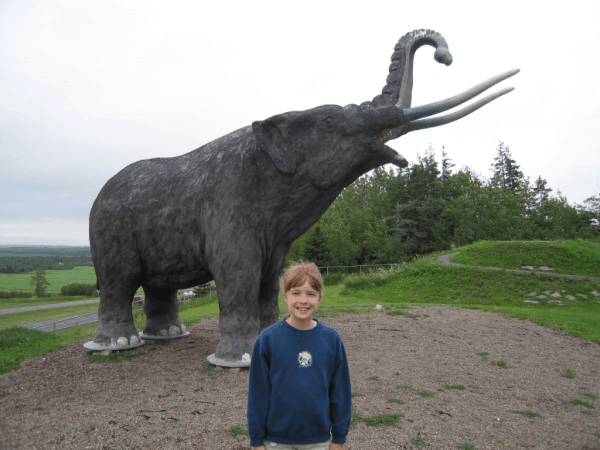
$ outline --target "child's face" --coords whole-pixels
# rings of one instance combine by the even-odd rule
[[[308,328],[312,327],[312,317],[316,310],[321,299],[322,293],[316,290],[310,284],[308,280],[301,286],[295,287],[284,293],[284,297],[290,314],[290,324],[298,328]]]

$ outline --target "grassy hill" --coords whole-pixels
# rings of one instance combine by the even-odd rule
[[[439,304],[503,312],[506,317],[515,317],[563,330],[569,334],[600,343],[600,283],[589,279],[572,279],[544,274],[481,270],[475,266],[514,268],[519,268],[523,265],[546,266],[554,268],[554,272],[600,277],[600,253],[598,244],[581,241],[566,241],[562,242],[484,242],[456,249],[457,255],[450,260],[470,265],[466,267],[445,266],[438,259],[438,254],[419,259],[384,284],[377,286],[379,277],[373,276],[374,282],[369,283],[368,275],[358,280],[346,277],[346,284],[337,294],[341,299],[345,297],[355,305],[359,299],[361,304],[385,303],[396,304]],[[529,253],[514,248],[530,248]]]
[[[473,266],[484,266],[499,267],[509,269],[520,269],[524,266],[532,266],[537,269],[542,266],[550,267],[557,273],[600,277],[600,244],[579,240],[570,240],[566,241],[531,241],[497,242],[484,241],[461,248],[459,254],[453,257],[450,261]]]

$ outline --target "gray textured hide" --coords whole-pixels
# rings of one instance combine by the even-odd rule
[[[93,256],[101,292],[100,323],[94,341],[109,343],[111,338],[138,336],[132,322],[131,298],[141,284],[146,294],[145,307],[147,318],[145,333],[155,334],[181,324],[177,311],[176,289],[215,280],[219,296],[221,340],[216,355],[223,359],[240,359],[243,353],[250,353],[258,332],[278,319],[278,281],[290,243],[317,221],[343,188],[363,173],[382,164],[395,161],[407,165],[396,152],[373,138],[376,132],[402,124],[402,112],[391,105],[360,114],[356,106],[341,107],[327,105],[303,112],[286,113],[241,129],[182,156],[141,161],[128,166],[105,185],[93,206],[90,217]]]
[[[98,330],[93,344],[134,343],[140,336],[133,323],[131,299],[140,285],[144,288],[147,321],[143,334],[154,335],[167,333],[174,335],[185,332],[178,314],[176,291],[215,279],[219,299],[221,340],[216,351],[217,359],[239,363],[244,353],[250,354],[260,331],[278,320],[278,282],[290,244],[317,221],[343,189],[363,174],[386,163],[407,167],[406,159],[384,144],[390,137],[405,134],[404,108],[410,107],[410,98],[400,98],[400,86],[405,82],[412,84],[412,57],[415,49],[424,44],[434,45],[442,55],[440,61],[448,64],[452,61],[446,45],[439,33],[423,30],[405,35],[396,46],[386,88],[373,102],[344,106],[327,105],[304,111],[281,114],[233,132],[182,156],[145,160],[131,164],[108,181],[99,194],[90,212],[90,242],[101,295]]]

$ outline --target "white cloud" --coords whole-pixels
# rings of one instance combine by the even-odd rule
[[[89,246],[88,224],[87,221],[64,220],[42,217],[34,221],[18,222],[7,221],[0,218],[0,244],[7,245],[74,245]]]

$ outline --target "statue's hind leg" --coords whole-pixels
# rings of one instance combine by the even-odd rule
[[[132,302],[134,294],[139,286],[134,277],[127,277],[117,271],[112,271],[108,274],[97,271],[101,298],[98,313],[98,328],[93,340],[83,345],[89,350],[123,350],[138,347],[143,344],[134,325],[132,310]]]
[[[173,289],[161,289],[144,286],[145,298],[144,303],[144,307],[146,315],[146,323],[142,337],[144,339],[170,339],[182,337],[189,335],[179,317],[178,310],[177,290]]]

